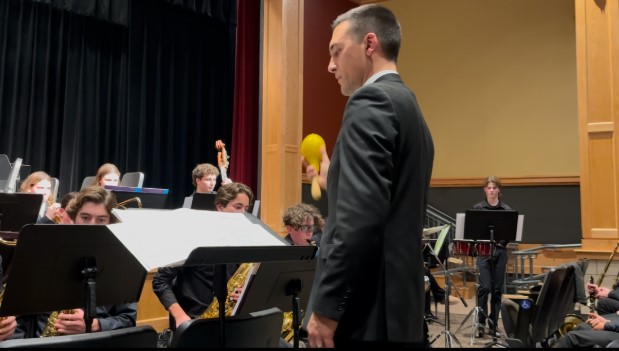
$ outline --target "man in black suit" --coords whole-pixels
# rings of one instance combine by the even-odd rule
[[[422,233],[434,153],[433,142],[414,95],[398,76],[396,64],[401,40],[400,25],[391,10],[371,4],[357,7],[337,17],[332,26],[333,31],[329,49],[331,57],[328,68],[340,84],[342,93],[349,98],[331,161],[323,148],[319,179],[328,196],[328,213],[326,229],[322,237],[313,291],[314,297],[313,313],[308,324],[308,339],[311,347],[400,346],[424,346],[428,337],[424,334],[424,274]],[[306,169],[310,180],[317,172],[311,166]]]

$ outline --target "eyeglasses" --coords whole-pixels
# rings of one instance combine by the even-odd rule
[[[299,230],[305,232],[313,232],[315,227],[314,225],[304,225],[300,226],[294,228],[297,230]]]

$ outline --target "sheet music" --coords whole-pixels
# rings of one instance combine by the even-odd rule
[[[259,262],[252,264],[252,267],[244,282],[240,295],[231,312],[231,316],[237,315],[236,314],[238,309],[241,304],[242,300],[245,298],[247,290],[249,283],[255,276],[259,268],[260,264]]]
[[[113,210],[114,214],[121,219],[122,223],[108,225],[109,230],[127,247],[148,271],[163,266],[182,264],[194,248],[201,247],[260,246],[285,246],[286,244],[259,224],[254,224],[241,213],[231,213],[212,211],[204,211],[181,208],[173,210],[143,209]]]
[[[524,215],[520,214],[518,216],[517,228],[516,241],[519,242],[522,240],[523,225],[524,219]]]

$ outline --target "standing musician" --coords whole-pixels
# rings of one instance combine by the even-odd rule
[[[90,186],[78,192],[74,200],[69,202],[66,212],[75,224],[106,225],[114,222],[111,210],[116,207],[115,195],[99,186]],[[137,316],[137,303],[97,306],[96,315],[92,323],[92,332],[112,330],[136,326]],[[48,322],[50,312],[36,315],[25,315],[17,317],[17,330],[13,338],[27,338],[40,337]],[[75,313],[59,313],[54,326],[58,333],[63,335],[70,334],[80,334],[86,332],[86,325],[84,319],[84,310],[75,308]]]
[[[506,249],[508,241],[495,242],[494,252],[491,257],[478,257],[477,262],[479,273],[478,305],[482,308],[483,312],[479,317],[479,326],[477,332],[479,338],[483,336],[486,315],[490,319],[489,326],[490,334],[499,337],[497,330],[497,323],[500,311],[501,301],[503,290],[508,253]],[[472,209],[489,210],[511,210],[511,207],[501,200],[501,190],[502,186],[499,178],[495,176],[489,176],[484,180],[483,187],[486,199],[474,205]],[[489,294],[491,294],[490,308],[490,316],[487,307]],[[491,269],[494,260],[494,273]]]
[[[170,315],[170,329],[174,330],[184,322],[202,315],[214,299],[213,283],[214,275],[214,265],[203,265],[190,267],[180,266],[159,268],[153,279],[153,291]],[[247,185],[240,183],[232,183],[221,186],[217,192],[215,202],[217,210],[223,212],[242,213],[248,211],[250,204],[253,199],[253,193]],[[227,264],[227,276],[229,280],[239,266],[238,264]],[[231,297],[238,299],[240,292],[235,292]]]

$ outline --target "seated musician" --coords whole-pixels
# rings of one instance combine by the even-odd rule
[[[66,209],[69,202],[70,201],[75,198],[78,192],[72,192],[65,194],[62,199],[59,207],[53,206],[48,207],[45,215],[37,220],[37,224],[72,224],[72,220],[66,212]]]
[[[587,289],[590,295],[596,299],[596,307],[597,313],[601,315],[618,313],[619,309],[619,286],[617,286],[612,290],[608,288],[599,286],[591,283],[587,283]]]
[[[619,288],[612,289],[598,286],[597,284],[587,283],[587,289],[590,295],[597,299],[596,306],[596,313],[589,313],[586,323],[581,323],[557,341],[555,340],[548,340],[543,346],[551,346],[555,348],[580,348],[585,347],[590,348],[594,347],[605,348],[612,341],[619,340],[619,315],[617,314],[619,310]]]
[[[193,193],[190,196],[186,197],[183,207],[186,208],[191,208],[191,201],[195,193],[216,194],[215,187],[217,182],[217,178],[220,174],[219,170],[211,164],[207,163],[199,164],[192,170],[192,182],[195,189]],[[222,184],[228,184],[233,183],[228,177],[226,180],[222,179]]]
[[[319,210],[314,206],[309,204],[299,203],[288,208],[283,215],[283,221],[287,234],[284,238],[290,245],[319,245],[319,242],[314,241],[314,237],[316,230],[321,230],[324,226],[325,222]]]
[[[74,200],[70,201],[66,209],[67,214],[75,224],[105,225],[114,222],[111,211],[116,207],[115,195],[98,186],[90,186],[78,192]],[[92,332],[112,330],[136,326],[137,316],[137,303],[97,306],[96,315],[92,323]],[[13,338],[28,338],[41,336],[48,323],[50,312],[36,315],[17,316],[17,330]],[[71,313],[60,312],[53,326],[57,333],[62,335],[86,333],[86,325],[84,319],[84,310],[76,309]]]
[[[606,348],[608,344],[615,340],[619,340],[619,317],[616,313],[608,314],[602,316],[594,313],[589,313],[586,323],[581,323],[574,329],[570,331],[551,347],[556,348]]]
[[[0,342],[7,339],[12,338],[16,330],[17,325],[15,316],[9,316],[5,317],[0,317]],[[3,277],[2,262],[2,256],[0,256],[0,277]],[[5,289],[3,285],[2,290]],[[1,298],[0,301],[1,304]]]
[[[180,266],[159,268],[153,279],[153,290],[170,315],[170,329],[174,330],[184,322],[202,315],[214,299],[213,285],[214,271],[214,265],[203,265],[196,267],[188,267]],[[221,186],[217,192],[215,203],[217,210],[223,212],[242,213],[248,211],[250,204],[253,199],[253,193],[249,187],[241,183],[232,183]],[[227,264],[227,279],[231,278],[240,264]],[[233,293],[231,297],[238,299],[240,293]]]
[[[38,218],[45,216],[47,209],[54,204],[54,200],[51,194],[51,178],[46,172],[40,171],[36,171],[38,172],[31,173],[22,183],[20,187],[20,192],[24,193],[43,194],[43,199]]]
[[[120,180],[121,174],[119,170],[116,165],[110,163],[106,163],[101,165],[98,170],[94,179],[92,185],[97,185],[103,187],[106,185],[117,186],[120,184]]]

